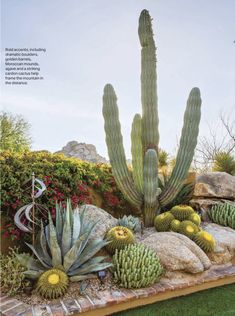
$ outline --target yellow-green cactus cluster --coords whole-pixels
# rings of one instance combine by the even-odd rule
[[[158,281],[161,276],[163,272],[163,267],[161,266],[159,258],[153,250],[148,248],[141,244],[133,244],[127,246],[121,250],[116,250],[114,257],[113,255],[114,275],[115,279],[121,287],[130,288],[138,288],[145,287],[149,286]]]
[[[156,230],[160,232],[167,231],[171,231],[182,234],[193,240],[206,252],[214,250],[215,245],[215,241],[212,235],[208,233],[203,231],[200,226],[201,222],[201,218],[193,209],[193,208],[187,205],[178,205],[173,207],[170,211],[166,212],[155,217],[154,223]]]
[[[129,229],[127,227],[121,226],[116,226],[112,228],[106,233],[106,238],[109,243],[106,245],[106,249],[107,249],[109,253],[114,254],[116,249],[121,250],[119,249],[123,249],[126,246],[135,242],[135,238],[133,232]]]

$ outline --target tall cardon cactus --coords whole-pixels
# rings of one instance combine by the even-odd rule
[[[140,15],[138,32],[141,46],[141,93],[142,115],[136,114],[133,120],[131,132],[132,172],[127,167],[120,122],[116,95],[114,89],[111,84],[107,84],[104,88],[103,101],[103,113],[105,124],[106,141],[113,174],[120,189],[128,201],[143,212],[145,226],[152,226],[155,215],[159,213],[161,208],[173,200],[179,192],[187,176],[188,171],[193,158],[194,152],[197,142],[201,112],[201,103],[200,90],[197,88],[193,88],[190,93],[188,98],[186,110],[184,116],[184,123],[181,135],[180,144],[176,159],[176,163],[171,175],[162,192],[158,185],[158,143],[159,145],[158,116],[157,79],[156,70],[156,48],[154,40],[151,22],[151,18],[147,10],[143,10]]]

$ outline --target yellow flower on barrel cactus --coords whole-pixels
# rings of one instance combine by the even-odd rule
[[[195,234],[199,231],[199,229],[193,222],[185,220],[186,221],[181,222],[179,231],[182,235],[183,234],[192,239]]]
[[[52,268],[54,269],[50,269],[42,274],[39,278],[37,282],[36,289],[37,293],[41,295],[44,298],[51,299],[55,299],[62,296],[66,293],[68,285],[69,279],[67,275],[62,271],[58,269]]]
[[[214,251],[216,243],[215,240],[212,235],[207,232],[202,230],[195,234],[194,238],[193,239],[196,244],[203,250],[206,252],[210,252]]]
[[[170,227],[172,220],[174,220],[174,216],[169,212],[166,212],[156,216],[154,220],[154,224],[157,231],[161,232],[164,231],[168,231]]]
[[[106,239],[110,242],[106,245],[106,249],[112,254],[114,254],[116,249],[121,250],[119,249],[123,249],[126,245],[133,244],[135,241],[135,239],[132,231],[126,227],[122,226],[116,226],[112,228],[106,233]]]
[[[188,220],[190,216],[191,215],[195,213],[192,207],[191,207],[187,205],[177,205],[172,208],[171,207],[170,213],[172,213],[175,218],[181,221]]]

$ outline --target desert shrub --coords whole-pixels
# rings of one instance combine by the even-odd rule
[[[20,231],[15,227],[13,218],[16,211],[22,206],[27,204],[31,201],[30,194],[30,182],[27,182],[31,177],[33,171],[38,179],[42,179],[48,188],[37,202],[43,205],[54,214],[55,212],[55,201],[64,203],[67,198],[71,198],[73,206],[84,204],[98,204],[95,193],[99,193],[101,197],[101,207],[108,211],[114,216],[119,217],[125,213],[130,214],[132,209],[128,203],[124,200],[122,193],[118,190],[109,165],[89,163],[73,158],[68,158],[60,154],[54,154],[44,151],[40,152],[12,153],[8,151],[1,153],[0,160],[2,167],[2,191],[2,200],[1,198],[2,213],[8,222],[3,233],[5,237],[9,236],[13,239],[22,237]]]
[[[25,267],[20,264],[15,254],[19,252],[17,248],[15,249],[11,249],[8,255],[6,255],[0,254],[1,277],[0,279],[1,283],[1,287],[2,291],[8,295],[14,295],[19,293],[23,291],[26,287],[30,285],[30,283],[25,277],[24,273],[23,273],[26,269]]]
[[[213,171],[225,172],[232,175],[235,175],[235,157],[231,153],[223,152],[218,152],[214,157],[214,161],[213,168],[212,166]]]

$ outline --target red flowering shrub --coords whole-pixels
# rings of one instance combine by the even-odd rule
[[[1,153],[0,157],[2,173],[2,186],[1,207],[2,213],[7,223],[3,232],[3,237],[10,237],[13,239],[26,238],[24,233],[22,234],[16,227],[13,220],[15,212],[22,206],[31,202],[30,193],[30,180],[33,171],[38,179],[43,180],[47,188],[41,197],[36,201],[55,214],[55,202],[65,203],[67,198],[71,198],[73,207],[83,204],[97,204],[93,195],[93,191],[99,194],[102,198],[102,203],[101,207],[115,216],[118,217],[124,214],[130,214],[132,210],[131,206],[125,201],[122,194],[117,187],[114,179],[112,175],[110,166],[102,164],[97,164],[85,162],[74,158],[67,158],[62,155],[48,153],[49,152],[30,152],[21,154],[5,152]],[[38,218],[43,215],[37,214]]]

